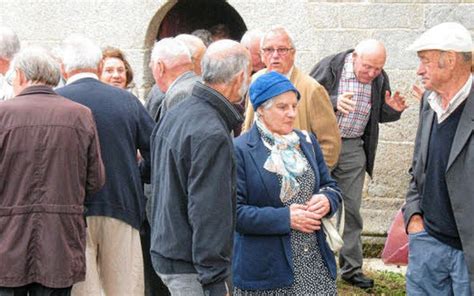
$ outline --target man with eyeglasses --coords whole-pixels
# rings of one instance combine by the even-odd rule
[[[252,80],[269,71],[275,71],[286,76],[293,84],[301,94],[301,98],[298,104],[297,111],[297,116],[294,124],[296,128],[313,132],[317,137],[322,149],[325,161],[329,168],[335,167],[339,154],[341,141],[335,115],[332,108],[327,92],[321,85],[308,75],[301,72],[294,64],[296,52],[293,39],[287,29],[281,26],[277,26],[266,32],[262,40],[261,48],[262,52],[262,60],[266,67],[253,75]],[[243,127],[244,132],[250,128],[254,120],[254,114],[252,106],[247,103],[245,121]]]
[[[343,237],[344,245],[340,252],[339,263],[341,270],[342,279],[357,287],[364,288],[372,288],[373,280],[363,275],[362,270],[363,259],[361,237],[363,225],[360,209],[365,172],[372,176],[379,130],[378,123],[399,120],[402,111],[406,108],[404,98],[397,92],[391,94],[388,76],[383,70],[386,59],[386,51],[384,45],[376,40],[371,39],[361,41],[355,48],[322,59],[309,74],[325,87],[329,94],[333,105],[342,139],[342,150],[337,165],[332,172],[332,176],[338,183],[342,191],[345,208],[345,221]]]

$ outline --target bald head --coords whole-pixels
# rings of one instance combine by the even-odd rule
[[[386,59],[386,51],[385,47],[383,43],[377,40],[373,39],[367,39],[358,43],[354,50],[354,52],[360,56],[367,55],[378,56],[381,58]]]
[[[210,84],[219,83],[229,83],[240,71],[247,72],[250,62],[250,55],[247,49],[239,43],[235,41],[225,39],[214,42],[210,45],[205,54],[202,61],[202,66],[203,74],[202,72],[203,81]]]
[[[199,38],[193,35],[187,34],[180,34],[175,37],[175,39],[181,42],[189,49],[191,56],[192,62],[194,66],[194,71],[197,75],[201,75],[202,72],[201,67],[201,61],[204,54],[206,50],[206,47],[203,41]]]
[[[376,77],[380,75],[385,64],[386,60],[386,51],[385,47],[382,42],[374,39],[367,39],[358,43],[354,50],[353,55],[353,63],[354,73],[358,81],[362,83],[367,84],[371,83]]]

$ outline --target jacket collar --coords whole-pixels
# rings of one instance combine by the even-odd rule
[[[468,140],[474,130],[474,86],[470,89],[470,94],[466,100],[466,103],[457,127],[450,152],[446,171],[448,171],[464,147]],[[435,113],[425,99],[431,94],[428,90],[423,97],[424,103],[422,111],[422,115],[419,120],[423,120],[423,125],[421,133],[420,146],[420,152],[423,165],[422,170],[426,170],[428,151],[429,140],[434,119]]]
[[[26,88],[17,95],[17,97],[29,95],[34,94],[47,94],[56,95],[56,94],[52,88],[52,87],[44,85],[33,85],[35,86],[30,86]]]
[[[67,80],[66,85],[72,84],[73,83],[79,80],[86,78],[91,78],[97,80],[99,80],[98,76],[94,73],[86,72],[82,72],[77,74],[76,74],[72,76]]]
[[[470,94],[466,100],[466,103],[460,119],[458,125],[453,142],[450,153],[448,161],[447,169],[448,171],[455,160],[462,150],[474,130],[474,86],[471,86]]]
[[[194,86],[192,92],[193,96],[197,97],[202,100],[211,105],[220,115],[224,120],[227,126],[229,131],[230,131],[243,122],[243,118],[234,106],[221,94],[215,90],[208,86],[198,81]]]
[[[257,168],[259,168],[259,171],[268,193],[272,196],[279,196],[279,188],[274,188],[273,184],[278,184],[278,180],[275,174],[269,172],[263,168],[265,162],[268,157],[266,150],[257,128],[256,124],[254,123],[248,133],[244,134],[248,136],[247,144],[253,152],[250,154],[254,161]],[[312,140],[308,141],[306,136],[299,130],[295,130],[300,139],[300,145],[301,149],[307,160],[314,172],[318,170],[316,157],[313,145]],[[317,189],[315,183],[315,187],[312,192],[315,193]]]

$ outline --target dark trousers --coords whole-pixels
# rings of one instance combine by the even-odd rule
[[[12,288],[8,287],[0,287],[0,296],[70,296],[72,287],[64,288],[49,288],[37,283],[33,283],[25,286]]]
[[[150,240],[151,232],[149,223],[146,219],[142,227],[140,234],[141,243],[143,256],[144,272],[145,288],[145,296],[166,296],[171,295],[167,288],[164,284],[161,279],[156,273],[152,265],[150,251]]]

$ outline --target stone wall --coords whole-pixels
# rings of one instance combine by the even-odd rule
[[[383,40],[388,50],[388,60],[385,68],[389,74],[393,90],[399,90],[409,98],[410,107],[398,122],[383,125],[381,133],[373,180],[367,181],[363,206],[366,225],[366,235],[384,235],[396,209],[402,204],[408,181],[408,171],[417,123],[418,102],[411,97],[410,87],[416,80],[415,69],[417,65],[416,54],[404,50],[420,33],[436,24],[446,21],[459,21],[474,33],[474,4],[473,0],[457,1],[384,1],[380,0],[364,1],[266,0],[229,0],[229,4],[239,12],[249,29],[258,28],[266,29],[276,24],[284,25],[294,34],[297,50],[297,65],[307,72],[322,57],[352,47],[361,39],[371,37]],[[148,67],[149,53],[157,33],[160,22],[176,1],[128,0],[0,0],[0,24],[12,27],[18,34],[24,44],[40,44],[54,47],[65,37],[72,33],[81,33],[94,39],[102,46],[108,45],[120,47],[126,52],[136,74],[135,80],[142,97],[153,81]]]

